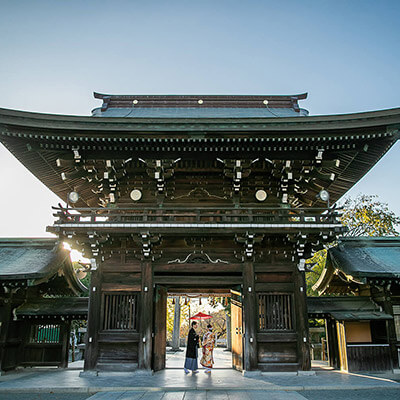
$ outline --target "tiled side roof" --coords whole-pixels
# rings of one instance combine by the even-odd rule
[[[38,299],[25,303],[19,307],[16,311],[17,316],[55,316],[60,315],[64,316],[69,315],[87,315],[88,311],[88,297],[61,297],[59,298],[46,298]]]
[[[57,251],[56,243],[56,239],[0,239],[0,279],[32,279],[46,276],[57,271],[61,262],[60,255]]]
[[[392,316],[381,312],[379,307],[371,301],[370,297],[350,296],[344,297],[308,297],[307,302],[308,312],[310,316],[318,318],[325,317],[328,315],[338,320],[364,320],[387,319],[392,319]]]
[[[334,267],[343,271],[343,272],[356,278],[387,277],[400,278],[400,238],[369,238],[355,238],[343,239],[338,247],[333,248],[329,250],[329,257]]]

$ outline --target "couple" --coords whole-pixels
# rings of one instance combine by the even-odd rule
[[[184,368],[185,373],[188,374],[191,370],[193,374],[198,373],[197,354],[197,350],[199,346],[199,336],[196,332],[197,322],[193,320],[192,326],[189,332],[188,337],[186,356]],[[201,365],[205,368],[205,373],[211,373],[211,368],[213,368],[214,361],[213,358],[213,350],[215,346],[215,336],[212,331],[213,329],[210,323],[207,327],[207,331],[204,335],[202,341],[203,355],[200,361]]]

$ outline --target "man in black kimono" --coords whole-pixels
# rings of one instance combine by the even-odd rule
[[[187,344],[186,357],[184,366],[184,370],[187,375],[191,370],[193,374],[198,373],[198,369],[197,356],[199,344],[199,335],[196,333],[197,323],[196,321],[193,321],[188,336]]]

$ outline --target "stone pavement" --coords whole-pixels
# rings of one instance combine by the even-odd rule
[[[174,353],[167,353],[167,364],[169,368],[154,374],[139,372],[99,372],[97,376],[93,374],[80,375],[82,363],[72,363],[69,369],[28,368],[14,371],[0,377],[0,399],[24,399],[23,395],[30,395],[32,399],[71,399],[71,393],[75,393],[78,399],[103,400],[146,400],[162,399],[191,400],[199,399],[228,400],[253,400],[268,399],[272,400],[317,399],[338,399],[342,398],[367,399],[400,399],[400,379],[400,375],[387,374],[383,375],[349,374],[329,369],[321,362],[312,374],[303,374],[297,375],[293,373],[267,374],[255,373],[243,374],[230,368],[230,353],[218,348],[215,354],[216,364],[219,368],[213,370],[210,376],[201,370],[198,374],[185,375],[181,367],[184,359],[184,352]]]
[[[342,400],[393,400],[398,398],[398,391],[391,389],[379,389],[347,390],[336,390],[322,391],[318,390],[297,392],[283,391],[222,391],[188,391],[134,392],[107,392],[98,393],[92,396],[90,394],[74,393],[15,393],[1,394],[1,400],[43,400],[103,400],[107,399],[112,400],[128,400],[139,399],[150,400],[165,399],[189,400],[193,399],[210,400],[262,400],[266,399],[271,400]]]
[[[130,391],[202,391],[211,389],[216,391],[231,390],[235,391],[242,390],[282,391],[325,390],[358,389],[371,389],[375,388],[394,389],[400,389],[400,384],[392,379],[360,374],[348,374],[335,371],[318,371],[315,375],[273,374],[253,374],[246,376],[237,371],[225,369],[214,370],[210,376],[202,371],[195,375],[185,375],[182,369],[169,369],[158,372],[153,375],[137,372],[131,373],[101,372],[96,376],[79,376],[79,370],[43,370],[35,368],[22,370],[16,371],[0,377],[0,393],[11,392],[50,392],[62,392],[95,393],[101,391],[115,391],[119,392]]]

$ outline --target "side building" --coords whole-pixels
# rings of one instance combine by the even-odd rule
[[[0,238],[0,372],[13,369],[19,366],[51,366],[66,367],[68,363],[68,350],[71,320],[78,320],[87,319],[88,298],[80,297],[87,289],[77,277],[68,252],[56,239],[46,238],[27,238],[10,239]]]
[[[55,207],[56,220],[49,230],[91,259],[92,271],[85,370],[163,369],[165,365],[166,300],[168,294],[218,293],[232,298],[232,321],[233,367],[240,370],[293,371],[310,369],[310,359],[304,263],[307,258],[337,237],[343,230],[334,207],[330,207],[373,167],[399,137],[400,109],[354,114],[310,117],[298,104],[306,95],[278,96],[132,96],[94,94],[104,102],[90,117],[39,114],[0,109],[0,141],[42,182],[67,203],[67,207]]]
[[[326,266],[313,288],[321,294],[335,295],[332,297],[308,298],[310,316],[326,319],[329,359],[331,366],[348,371],[362,371],[399,369],[400,337],[400,238],[394,237],[358,237],[354,238],[342,238],[338,246],[329,250]]]

